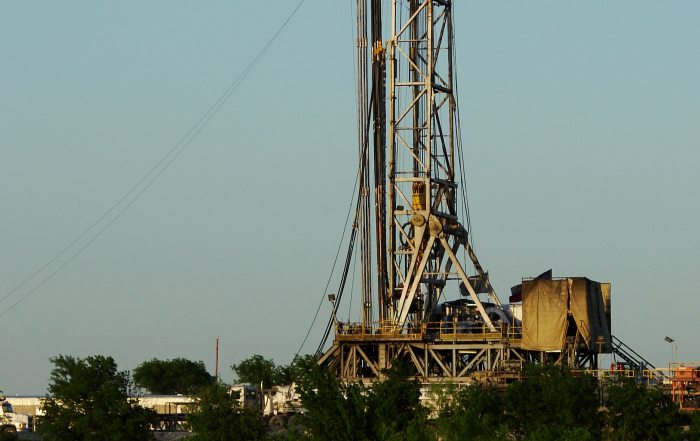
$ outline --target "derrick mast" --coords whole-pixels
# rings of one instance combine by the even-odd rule
[[[457,257],[459,247],[466,247],[483,283],[489,284],[469,245],[466,229],[461,225],[457,207],[458,185],[456,178],[456,151],[459,147],[453,61],[453,30],[451,2],[410,0],[403,2],[393,1],[392,20],[392,37],[389,42],[390,98],[388,185],[389,250],[390,272],[388,293],[390,298],[388,314],[402,330],[406,325],[418,326],[428,321],[450,279],[458,279],[478,309],[482,319],[493,330],[493,325]],[[495,293],[489,286],[488,293],[495,305],[501,305]]]
[[[460,153],[453,61],[453,31],[451,2],[442,0],[395,0],[391,2],[391,17],[385,21],[381,0],[356,0],[356,51],[358,138],[358,197],[345,271],[334,307],[334,316],[345,285],[355,243],[359,239],[361,302],[361,323],[347,324],[341,334],[382,336],[390,341],[408,338],[430,340],[435,332],[428,324],[434,320],[439,301],[450,284],[453,295],[466,295],[476,325],[497,332],[474,286],[481,286],[492,307],[500,308],[500,303],[469,244],[468,232],[460,222],[457,175],[464,172],[456,163]],[[456,258],[463,248],[477,274],[469,278],[464,265]],[[390,364],[392,356],[386,354],[388,346],[368,348],[371,353],[382,354],[381,367]],[[319,350],[319,355],[335,323],[329,322]],[[464,198],[461,211],[466,214]]]
[[[603,307],[606,291],[609,307],[609,286],[585,279],[552,280],[551,275],[524,282],[505,311],[470,243],[466,197],[459,185],[464,183],[464,164],[461,148],[454,63],[454,33],[451,0],[392,0],[390,18],[383,17],[385,0],[356,0],[356,52],[358,136],[358,191],[352,231],[338,292],[330,297],[334,309],[316,353],[319,362],[335,372],[343,381],[371,381],[382,378],[384,370],[400,357],[410,363],[416,377],[423,382],[467,382],[474,378],[513,379],[524,362],[565,363],[572,367],[590,367],[597,363],[597,353],[610,351],[609,310]],[[339,321],[336,314],[347,284],[357,253],[360,261],[361,321]],[[333,332],[333,345],[326,350],[325,343]],[[529,322],[522,321],[526,310],[531,311]]]
[[[457,111],[454,88],[452,11],[450,2],[411,0],[393,1],[390,25],[390,38],[384,42],[381,0],[357,0],[358,122],[360,169],[360,189],[358,222],[362,263],[363,325],[368,327],[377,320],[385,328],[392,327],[396,332],[428,322],[449,280],[458,280],[476,306],[483,321],[493,330],[493,325],[456,255],[460,247],[466,247],[483,285],[489,283],[468,243],[468,232],[461,224],[457,205],[458,188],[455,159],[458,148]],[[492,289],[487,289],[494,304],[501,305]],[[378,313],[373,315],[373,305],[377,305]],[[372,122],[372,134],[370,143],[370,115]],[[374,213],[369,209],[374,201]],[[376,277],[370,277],[374,267]]]

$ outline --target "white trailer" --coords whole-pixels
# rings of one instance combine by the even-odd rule
[[[15,413],[11,404],[7,401],[5,396],[0,392],[0,431],[5,432],[19,432],[31,430],[31,417],[28,415]]]

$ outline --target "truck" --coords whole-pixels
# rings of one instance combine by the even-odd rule
[[[31,417],[28,415],[15,413],[11,404],[7,400],[0,390],[0,432],[16,432],[31,431]]]
[[[276,385],[269,389],[266,389],[248,384],[237,384],[232,386],[229,392],[239,403],[242,408],[254,409],[259,412],[263,420],[272,432],[277,432],[289,428],[289,421],[294,416],[305,412],[298,393],[295,384],[287,385]]]

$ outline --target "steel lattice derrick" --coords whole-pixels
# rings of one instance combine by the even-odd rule
[[[592,348],[578,326],[564,329],[559,347],[533,345],[524,340],[522,318],[508,318],[471,245],[466,230],[462,225],[457,204],[458,184],[464,173],[454,86],[452,2],[448,0],[393,0],[390,39],[384,44],[381,0],[356,0],[357,12],[359,191],[353,230],[337,297],[333,296],[333,313],[318,349],[319,363],[334,371],[341,380],[369,382],[383,379],[383,372],[399,358],[409,362],[417,378],[424,383],[485,381],[503,383],[518,377],[524,363],[568,365],[572,369],[595,369],[600,348]],[[362,322],[339,322],[335,316],[348,276],[356,236],[360,241]],[[453,285],[468,299],[438,303]],[[335,329],[334,345],[321,355],[331,329]],[[488,293],[488,306],[479,298],[480,293]],[[469,262],[477,276],[467,276]],[[371,82],[368,77],[371,60]]]
[[[389,149],[388,172],[388,245],[389,251],[387,309],[385,316],[392,318],[398,330],[403,330],[408,322],[420,323],[428,321],[449,279],[461,280],[484,321],[491,330],[495,329],[457,256],[458,249],[468,243],[466,230],[461,226],[457,212],[457,184],[455,180],[456,114],[453,67],[453,32],[451,2],[435,0],[394,0],[392,16],[392,38],[389,43],[389,108],[388,143]],[[486,278],[473,252],[469,247],[469,255],[481,277]],[[501,305],[490,285],[491,301]]]

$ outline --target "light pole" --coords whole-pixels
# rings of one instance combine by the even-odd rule
[[[677,366],[677,344],[674,339],[668,336],[666,336],[664,340],[672,345],[672,358],[674,366],[674,367]]]
[[[336,313],[337,315],[336,295],[333,293],[327,295],[327,297],[332,306],[332,313],[334,324],[337,325],[337,320]]]

